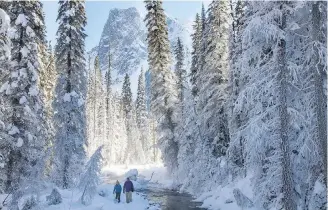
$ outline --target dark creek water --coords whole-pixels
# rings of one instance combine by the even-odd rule
[[[198,202],[194,202],[192,196],[186,193],[180,193],[178,192],[165,189],[143,189],[138,191],[141,192],[139,193],[145,194],[146,198],[151,201],[160,204],[162,210],[205,210],[205,208],[202,208],[198,207],[203,203]]]
[[[139,193],[153,203],[159,204],[162,210],[207,210],[204,208],[199,208],[203,204],[200,202],[193,202],[194,198],[189,194],[185,193],[181,193],[167,189],[162,188],[156,184],[152,183],[149,183],[148,188],[142,189],[136,189],[138,195],[138,193]],[[115,183],[116,180],[124,180],[124,176],[115,176],[111,174],[111,175],[104,176],[103,179],[106,183]]]

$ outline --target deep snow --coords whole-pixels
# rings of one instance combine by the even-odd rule
[[[111,209],[120,210],[144,210],[149,206],[149,202],[141,196],[134,193],[133,198],[133,202],[128,204],[125,201],[125,197],[123,193],[121,196],[121,203],[114,203],[113,187],[115,187],[111,184],[105,184],[100,186],[99,185],[99,190],[103,190],[107,192],[104,197],[97,195],[94,198],[91,205],[87,206],[82,205],[79,199],[82,193],[76,190],[72,191],[68,190],[60,190],[63,199],[63,203],[58,205],[48,206],[45,203],[44,208],[46,210],[103,210]],[[45,196],[51,193],[49,192],[40,199],[45,202]]]
[[[131,165],[127,166],[123,165],[116,165],[109,168],[104,168],[102,172],[102,177],[103,183],[98,187],[97,192],[92,202],[89,206],[84,206],[79,200],[82,194],[79,190],[75,189],[62,190],[57,188],[61,195],[63,200],[61,204],[49,206],[46,200],[46,196],[49,196],[54,186],[50,185],[41,194],[40,199],[40,209],[45,210],[110,210],[143,210],[147,209],[152,210],[156,210],[160,209],[159,205],[147,200],[143,194],[139,192],[133,192],[133,202],[128,204],[125,201],[125,194],[121,193],[121,203],[116,203],[113,194],[114,183],[118,180],[123,187],[126,177],[137,175],[137,180],[133,182],[136,190],[151,189],[156,188],[160,190],[158,191],[176,189],[176,184],[170,177],[165,168],[162,164],[157,164],[155,165]],[[248,176],[232,184],[223,187],[219,187],[215,190],[207,192],[197,196],[194,201],[203,203],[200,207],[209,209],[210,210],[227,209],[232,210],[241,210],[242,208],[238,206],[233,194],[233,189],[238,189],[251,200],[253,197],[250,185],[251,176]],[[5,195],[0,195],[0,202],[4,199]],[[243,208],[243,210],[255,210],[255,208]],[[1,210],[7,210],[5,207]],[[105,195],[101,197],[99,194]]]
[[[167,172],[165,167],[161,164],[154,165],[131,165],[127,166],[123,165],[119,165],[113,166],[109,168],[105,168],[103,171],[104,176],[108,176],[115,177],[119,179],[119,181],[124,180],[126,176],[136,169],[138,170],[138,181],[134,182],[137,189],[146,188],[174,189],[176,189],[177,185]],[[238,206],[234,197],[233,192],[234,189],[238,189],[245,195],[249,198],[253,200],[253,195],[251,187],[251,176],[248,176],[244,178],[227,185],[223,186],[219,186],[216,190],[211,191],[201,194],[195,195],[195,201],[204,203],[200,207],[209,209],[210,210],[228,209],[231,210],[255,210],[255,208],[242,208]],[[149,183],[150,177],[151,181]]]
[[[125,196],[122,192],[121,197],[121,203],[116,203],[114,200],[113,189],[114,185],[110,184],[103,184],[98,187],[98,192],[102,191],[105,192],[105,196],[103,197],[97,194],[94,198],[92,202],[89,206],[85,206],[80,202],[80,198],[82,193],[75,189],[73,190],[62,190],[58,189],[62,197],[63,202],[57,205],[53,205],[49,206],[46,200],[46,196],[50,195],[52,188],[50,187],[46,190],[41,193],[39,209],[42,210],[143,210],[147,209],[154,210],[158,209],[158,206],[152,204],[147,200],[139,193],[133,193],[133,202],[128,204],[125,201]],[[5,196],[5,194],[0,196],[1,204]],[[8,210],[5,206],[2,210]],[[21,202],[20,209],[23,207]]]

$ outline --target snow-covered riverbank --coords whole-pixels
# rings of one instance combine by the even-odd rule
[[[79,199],[82,193],[76,190],[59,190],[62,196],[63,202],[57,205],[47,206],[45,196],[40,199],[45,203],[45,210],[105,210],[109,209],[122,210],[143,210],[147,209],[150,205],[148,201],[142,196],[138,194],[134,193],[133,198],[133,202],[128,204],[125,201],[125,197],[123,193],[121,196],[121,203],[114,203],[113,187],[115,187],[111,184],[104,184],[99,186],[98,193],[100,192],[104,193],[102,197],[98,194],[95,196],[91,204],[87,206],[82,205]],[[50,194],[50,190],[49,192],[44,195]]]
[[[147,187],[146,183],[142,181],[148,179],[149,172],[155,169],[161,170],[163,167],[160,165],[156,166],[152,165],[147,166],[130,166],[128,167],[120,165],[118,166],[114,166],[110,168],[105,168],[102,173],[102,179],[103,183],[98,187],[97,192],[92,202],[89,206],[85,206],[81,204],[80,199],[82,192],[75,190],[59,190],[62,196],[63,202],[57,205],[49,206],[46,203],[46,195],[49,195],[51,190],[49,188],[49,191],[44,193],[44,196],[41,197],[41,201],[45,204],[43,209],[46,210],[105,210],[109,209],[118,210],[143,210],[147,209],[152,210],[159,209],[157,205],[146,199],[145,195],[137,192],[133,193],[133,202],[128,204],[125,200],[125,196],[122,192],[121,197],[121,203],[116,203],[114,197],[113,190],[115,181],[119,180],[122,186],[123,186],[126,176],[125,176],[128,171],[132,169],[137,169],[144,173],[139,176],[145,178],[133,182],[136,189],[145,188]],[[156,173],[157,177],[162,173]]]

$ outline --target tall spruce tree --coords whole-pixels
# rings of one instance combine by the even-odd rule
[[[320,153],[322,157],[321,169],[324,175],[324,182],[327,187],[327,90],[325,86],[327,86],[327,71],[326,62],[320,58],[326,54],[327,57],[327,32],[324,30],[327,29],[327,11],[323,8],[327,8],[327,3],[321,2],[313,2],[311,6],[312,6],[311,15],[312,25],[311,30],[312,28],[311,39],[312,39],[314,56],[311,64],[311,68],[314,80],[314,84],[315,110],[315,120],[316,128],[314,132],[317,140],[317,144],[321,149]]]
[[[207,145],[215,145],[211,152],[215,156],[224,156],[228,147],[229,137],[226,121],[226,113],[225,109],[227,80],[228,66],[228,53],[229,21],[230,16],[229,11],[229,6],[227,1],[213,1],[210,5],[207,26],[205,30],[205,41],[206,45],[205,54],[205,62],[203,66],[203,70],[200,75],[199,82],[200,80],[199,99],[197,104],[202,124],[201,125],[202,130],[204,130]]]
[[[122,90],[122,107],[124,115],[124,119],[126,128],[127,142],[127,146],[124,152],[124,163],[130,163],[134,160],[133,158],[134,156],[136,160],[136,143],[139,139],[139,133],[136,133],[137,128],[134,125],[135,121],[135,109],[133,109],[132,104],[132,95],[130,82],[130,78],[128,74],[126,74],[124,80]]]
[[[43,95],[44,93],[44,98],[46,107],[47,117],[51,122],[53,114],[52,104],[54,97],[54,90],[57,78],[57,74],[55,66],[55,58],[53,50],[50,42],[49,42],[46,54],[47,58],[45,59],[43,77],[39,80],[44,80],[43,82],[44,84],[43,89],[44,87]]]
[[[243,150],[245,162],[248,171],[255,171],[254,178],[254,192],[257,192],[254,198],[254,202],[259,208],[268,209],[272,208],[295,209],[293,185],[292,173],[289,154],[292,154],[289,147],[292,131],[290,121],[290,116],[293,112],[288,113],[287,109],[294,110],[287,102],[288,80],[288,65],[286,53],[287,49],[286,43],[289,38],[284,35],[287,31],[286,18],[289,16],[287,11],[293,7],[291,2],[247,2],[247,8],[246,17],[244,22],[242,40],[242,50],[239,58],[237,62],[241,62],[237,66],[239,74],[238,76],[242,86],[234,104],[234,113],[240,113],[242,129],[235,130],[232,137],[235,148],[242,136],[243,140],[241,146],[245,146]]]
[[[60,1],[57,20],[59,24],[57,43],[55,49],[57,73],[59,74],[56,87],[56,94],[54,104],[55,113],[54,117],[56,129],[55,144],[55,160],[54,179],[59,187],[66,188],[74,186],[75,179],[82,171],[86,156],[84,148],[86,141],[86,121],[84,100],[86,95],[86,88],[85,49],[85,37],[84,28],[86,24],[85,1]]]
[[[327,2],[308,2],[304,4],[294,2],[287,7],[294,12],[287,13],[286,40],[286,56],[289,74],[287,74],[287,100],[288,110],[294,110],[293,112],[288,111],[288,139],[289,143],[292,172],[292,177],[294,184],[302,183],[301,188],[294,192],[298,195],[298,206],[303,209],[322,209],[326,202],[325,196],[326,192],[325,179],[325,168],[326,164],[323,164],[325,155],[324,149],[326,148],[322,143],[321,139],[322,132],[326,132],[325,128],[321,127],[323,122],[318,119],[326,118],[326,112],[322,110],[319,118],[318,114],[318,110],[326,106],[327,91],[325,86],[326,74],[322,67],[326,65],[326,60],[319,59],[318,55],[325,57],[327,52],[326,43],[326,29],[327,23],[321,22],[327,20],[327,11],[321,8],[326,8]],[[321,97],[318,101],[318,92]],[[300,27],[295,29],[295,24]]]
[[[94,120],[95,130],[95,141],[92,146],[93,147],[93,151],[95,151],[98,147],[103,145],[104,138],[106,133],[105,128],[105,95],[102,80],[102,76],[100,68],[99,58],[100,57],[96,56],[94,64],[94,86],[95,90],[94,95],[94,103],[95,116]],[[101,151],[104,152],[106,151]]]
[[[35,1],[25,1],[23,2],[11,2],[8,6],[8,14],[10,15],[12,32],[10,36],[11,42],[11,61],[10,66],[3,65],[7,69],[2,76],[1,87],[1,94],[2,102],[7,105],[5,112],[2,113],[3,128],[9,135],[7,139],[10,143],[10,147],[1,152],[5,161],[3,169],[6,177],[6,190],[13,191],[12,205],[16,206],[24,185],[25,185],[36,165],[42,161],[41,157],[43,157],[47,135],[43,114],[44,111],[42,97],[38,87],[38,83],[40,71],[40,64],[38,58],[38,46],[44,39],[44,23],[42,17],[42,3]],[[43,173],[43,167],[38,168],[38,176]],[[5,60],[6,54],[3,55]]]
[[[1,172],[0,180],[1,178],[0,192],[4,193],[6,189],[7,179],[7,167],[8,167],[6,158],[12,149],[13,144],[16,140],[12,137],[8,133],[6,126],[6,124],[12,115],[11,101],[5,95],[5,90],[9,84],[10,74],[10,69],[11,41],[9,37],[8,38],[8,33],[10,29],[10,19],[7,13],[2,9],[0,9],[1,26],[0,31],[0,96],[1,94],[0,101],[0,134],[1,148],[0,153],[2,157],[0,164],[5,167],[0,167],[0,174]],[[2,6],[1,4],[1,8],[5,8]]]
[[[113,114],[114,118],[113,125],[113,131],[112,152],[112,159],[114,163],[124,164],[125,160],[125,153],[127,146],[127,131],[126,120],[126,116],[123,109],[122,100],[121,96],[117,93],[116,93],[114,94],[113,95]]]
[[[204,4],[202,4],[201,18],[200,21],[200,31],[195,31],[195,37],[194,37],[196,46],[199,43],[198,50],[199,51],[195,51],[195,59],[197,59],[197,67],[194,71],[193,76],[193,95],[195,98],[196,103],[198,100],[199,89],[200,89],[202,85],[201,80],[200,78],[203,73],[203,69],[205,64],[205,53],[207,41],[205,36],[205,32],[206,28],[209,28],[207,21],[205,9]]]
[[[245,26],[244,24],[246,16],[246,8],[247,2],[237,0],[235,7],[232,4],[231,7],[235,9],[232,12],[233,26],[230,32],[230,47],[229,45],[230,50],[229,54],[230,58],[229,85],[229,96],[228,103],[229,129],[231,140],[229,148],[229,159],[232,163],[230,164],[231,168],[232,177],[234,178],[240,175],[246,176],[245,159],[245,139],[242,135],[238,136],[234,136],[247,121],[247,113],[239,109],[234,109],[239,105],[235,103],[240,93],[245,86],[245,82],[246,78],[243,79],[241,76],[241,66],[239,61],[242,51],[242,37],[244,30]]]
[[[190,72],[190,80],[192,85],[193,95],[196,96],[198,91],[197,88],[196,83],[197,77],[196,79],[198,66],[198,61],[200,53],[200,46],[202,33],[202,29],[201,20],[198,13],[197,13],[193,27],[192,42],[192,60]]]
[[[205,31],[206,23],[206,14],[204,5],[202,2],[201,17],[201,29],[203,33]]]
[[[147,41],[148,39],[148,60],[151,73],[151,92],[152,96],[151,105],[151,110],[155,117],[158,123],[158,130],[160,138],[159,143],[161,147],[164,161],[167,166],[169,171],[173,172],[177,166],[178,144],[175,135],[175,129],[178,122],[175,108],[178,101],[178,99],[175,75],[170,70],[170,53],[166,17],[162,5],[162,1],[158,0],[154,1],[145,1],[147,12],[146,18],[145,19],[148,30]]]
[[[138,128],[139,127],[141,127],[144,123],[144,119],[147,118],[146,112],[145,89],[145,81],[143,69],[142,67],[138,80],[138,85],[136,103],[136,108],[137,114],[136,112]]]
[[[106,73],[105,74],[105,78],[106,98],[106,120],[105,124],[106,126],[105,131],[106,129],[106,134],[104,148],[104,165],[110,165],[108,164],[112,162],[112,158],[113,139],[114,141],[113,134],[113,126],[114,122],[113,103],[112,87],[111,70],[111,58],[109,53],[108,60],[108,69]]]
[[[87,153],[88,157],[91,157],[92,153],[91,148],[91,144],[94,137],[93,127],[94,129],[93,120],[93,105],[94,101],[93,99],[94,95],[93,86],[93,80],[91,66],[91,57],[89,54],[88,59],[88,69],[87,90],[86,107],[86,111],[87,131],[87,143],[86,141],[87,149]]]
[[[123,110],[125,114],[126,117],[128,114],[132,109],[132,94],[131,89],[130,78],[128,74],[126,74],[124,80],[122,90],[122,100]]]
[[[175,47],[174,51],[176,62],[175,67],[175,71],[177,79],[178,92],[178,96],[181,103],[182,102],[184,98],[184,90],[186,86],[186,80],[185,82],[186,76],[186,71],[184,68],[184,58],[183,45],[180,39],[181,38],[178,38],[177,43]]]
[[[149,139],[148,132],[148,117],[146,107],[145,85],[145,81],[143,69],[142,68],[138,79],[138,86],[136,102],[136,119],[137,125],[140,131],[140,135],[142,147],[144,152],[149,149],[150,144],[149,146],[148,137]]]

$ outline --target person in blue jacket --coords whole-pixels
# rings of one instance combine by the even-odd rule
[[[115,198],[118,202],[119,204],[120,202],[120,197],[122,189],[122,188],[118,180],[117,179],[116,184],[114,187],[113,194],[117,193],[116,194]]]

